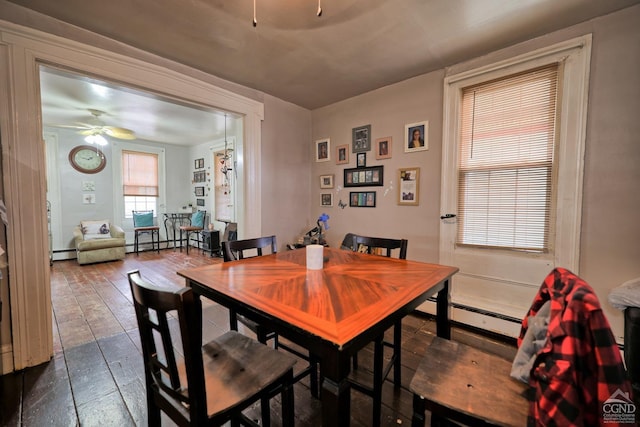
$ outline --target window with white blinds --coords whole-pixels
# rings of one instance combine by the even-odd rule
[[[158,154],[122,150],[122,157],[123,179],[123,196],[147,196],[158,197]]]
[[[152,210],[157,216],[157,202],[159,194],[159,181],[158,154],[142,152],[123,150],[122,155],[123,189],[124,215],[126,219],[132,217],[132,211],[137,210]]]
[[[541,252],[549,252],[554,174],[554,150],[556,134],[556,107],[558,95],[558,64],[548,66],[462,89],[462,99],[458,173],[458,218],[457,245],[466,245]]]

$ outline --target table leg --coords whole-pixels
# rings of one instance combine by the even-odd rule
[[[321,358],[321,371],[324,376],[321,389],[322,415],[322,425],[325,427],[340,427],[349,426],[350,422],[350,384],[347,380],[350,367],[350,359],[347,353],[337,351],[328,357]]]
[[[437,309],[436,314],[436,322],[437,336],[447,339],[450,339],[451,335],[450,308],[450,280],[445,280],[443,289],[438,292],[436,304]]]

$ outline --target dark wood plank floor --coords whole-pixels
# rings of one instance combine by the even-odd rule
[[[137,327],[126,272],[138,268],[144,277],[159,284],[170,283],[183,286],[185,282],[174,273],[180,269],[221,261],[192,249],[189,254],[170,249],[159,252],[144,252],[139,255],[130,254],[122,261],[80,266],[74,261],[58,261],[52,266],[51,283],[53,310],[54,355],[49,363],[0,377],[0,426],[134,426],[147,425],[144,378]],[[435,323],[428,318],[420,315],[411,315],[403,321],[402,387],[396,390],[388,380],[383,389],[382,425],[410,425],[412,398],[408,385],[423,353],[435,334]],[[320,426],[321,402],[311,397],[306,380],[295,385],[296,426]],[[203,308],[204,339],[207,340],[228,330],[228,312],[222,306],[204,301]],[[511,359],[516,352],[513,347],[454,327],[453,338]],[[353,426],[371,426],[372,401],[369,397],[352,390],[351,417]],[[360,352],[360,369],[371,367],[371,348]],[[276,399],[272,404],[272,425],[279,426],[279,407]],[[249,409],[249,414],[259,415],[259,406]],[[163,418],[163,426],[174,425],[168,418]]]

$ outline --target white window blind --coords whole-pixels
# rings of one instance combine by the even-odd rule
[[[463,89],[462,94],[460,141],[458,171],[458,220],[457,245],[465,245],[545,252],[549,252],[554,154],[555,143],[558,66],[555,64],[541,68]]]
[[[158,197],[158,154],[122,150],[122,157],[123,179],[123,196],[145,196]]]

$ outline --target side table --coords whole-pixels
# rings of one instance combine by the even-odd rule
[[[221,256],[220,234],[219,230],[202,230],[201,234],[203,238],[203,251],[208,249],[212,258],[215,252],[217,257]]]

